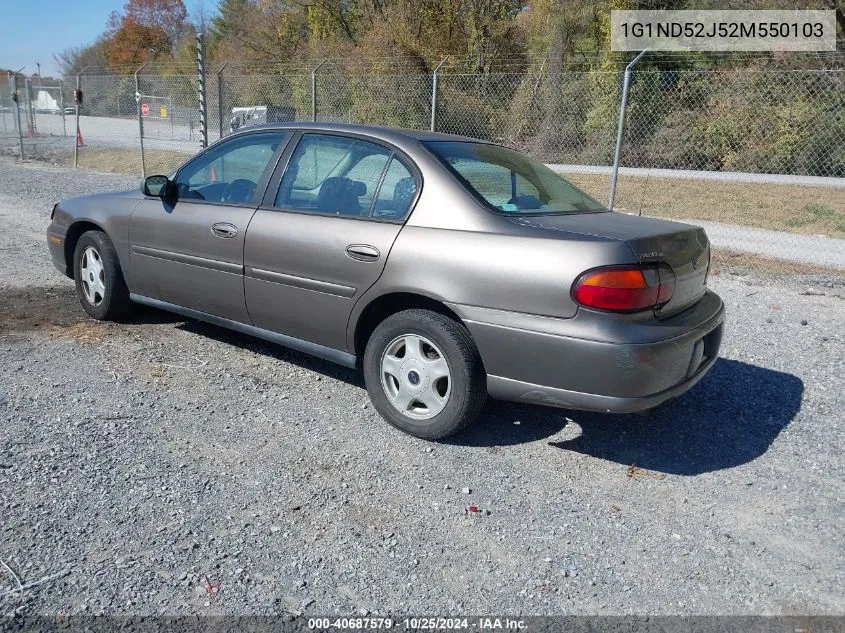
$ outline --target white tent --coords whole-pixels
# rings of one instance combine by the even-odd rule
[[[39,90],[35,105],[36,110],[44,112],[59,112],[60,110],[59,106],[55,98],[49,94],[46,90]]]

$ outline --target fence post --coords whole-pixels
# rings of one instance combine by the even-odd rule
[[[8,134],[6,119],[4,112],[2,116],[4,131],[4,136]],[[11,75],[10,72],[7,76],[7,87],[11,92]],[[2,96],[0,96],[0,110],[2,110]]]
[[[312,122],[317,122],[317,106],[316,83],[316,72],[326,63],[327,59],[323,59],[311,72],[311,98]]]
[[[219,133],[218,139],[222,139],[224,127],[223,120],[223,73],[229,62],[227,60],[216,74],[217,78],[218,121]]]
[[[197,33],[196,37],[197,45],[198,94],[199,104],[201,147],[206,148],[208,144],[207,110],[206,93],[206,79],[204,61],[204,40],[201,33]]]
[[[32,101],[32,87],[30,82],[27,77],[27,92],[29,107],[31,122],[31,135],[34,136],[37,134],[37,123],[36,119],[35,106]]]
[[[37,135],[37,125],[35,115],[35,108],[32,101],[32,88],[29,77],[25,77],[25,92],[27,99],[27,107],[28,105],[27,113],[28,133],[27,135],[31,137]]]
[[[431,103],[431,116],[430,129],[432,132],[436,131],[436,121],[438,97],[439,71],[444,64],[446,64],[449,58],[447,57],[443,58],[433,72],[432,94]]]
[[[647,51],[649,49],[645,49],[638,54],[625,68],[618,126],[617,135],[611,179],[608,208],[613,211],[617,185],[619,166],[620,168],[621,152],[627,104],[631,78],[635,66]]]
[[[26,96],[27,110],[26,115],[28,130],[27,136],[30,137],[33,135],[34,131],[33,119],[34,117],[32,105],[29,78],[25,77],[24,80],[24,92]]]
[[[139,82],[138,73],[150,62],[145,62],[134,72],[135,94],[139,135],[140,147],[141,165],[142,179],[146,179],[145,162],[144,142],[143,121],[141,100],[142,96],[139,87]]]
[[[60,106],[61,110],[63,126],[63,137],[67,137],[66,127],[65,106],[64,107],[63,89],[60,83],[59,88]]]
[[[17,127],[18,133],[20,157],[22,163],[24,160],[24,147],[22,137],[22,129],[20,115],[20,98],[17,92],[17,73],[21,72],[25,67],[22,68],[14,72],[11,76],[11,81],[12,93],[15,106]]]
[[[78,156],[80,133],[80,128],[79,124],[80,116],[80,101],[78,97],[81,83],[80,81],[81,75],[90,67],[86,66],[76,76],[75,112],[75,125],[74,158],[74,167],[78,168]]]

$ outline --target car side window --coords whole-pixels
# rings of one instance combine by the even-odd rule
[[[387,219],[396,219],[405,217],[409,211],[417,192],[417,182],[408,168],[402,161],[394,156],[389,165],[379,191],[378,197],[373,208],[373,217]]]
[[[481,193],[489,203],[505,211],[512,211],[524,208],[533,208],[539,203],[541,195],[538,189],[528,180],[523,176],[501,165],[465,158],[456,158],[449,161],[450,165],[463,177],[468,181],[471,186]]]
[[[279,208],[353,217],[369,217],[373,200],[391,153],[387,148],[374,143],[348,137],[319,134],[304,134],[291,157],[275,198],[274,206]]]
[[[477,190],[482,192],[491,204],[498,206],[508,203],[513,196],[511,182],[511,171],[505,166],[464,158],[457,158],[450,161],[451,166]]]
[[[253,198],[259,182],[272,157],[285,136],[285,132],[268,132],[237,137],[213,147],[180,170],[175,179],[179,200],[187,199],[230,204],[241,204],[250,202]]]

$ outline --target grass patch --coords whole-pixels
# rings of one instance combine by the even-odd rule
[[[812,216],[818,218],[832,217],[836,215],[836,211],[833,209],[822,204],[814,203],[808,203],[804,208],[805,211]]]
[[[141,171],[140,149],[114,148],[84,147],[79,150],[78,156],[79,166],[100,171],[133,175],[140,177]],[[145,166],[147,175],[160,174],[168,174],[181,163],[188,158],[190,154],[169,150],[145,149]],[[73,151],[60,162],[73,165]]]
[[[642,210],[642,214],[659,217],[711,221],[805,234],[818,234],[845,239],[845,188],[800,186],[777,184],[747,183],[621,176],[618,184],[616,203],[617,208],[632,211]],[[567,179],[601,201],[607,201],[610,176],[593,174],[564,174]]]
[[[845,284],[845,271],[836,268],[800,262],[777,259],[750,253],[714,248],[711,271],[712,275],[741,274],[751,271],[767,277],[802,276],[822,275],[835,277],[839,277]]]

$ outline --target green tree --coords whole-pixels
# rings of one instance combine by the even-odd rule
[[[221,0],[218,6],[218,14],[211,20],[210,44],[215,47],[219,47],[222,42],[234,40],[244,36],[245,19],[251,8],[249,0]]]

